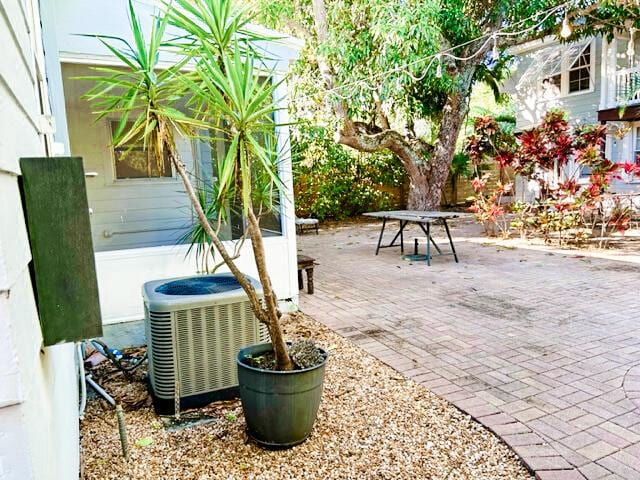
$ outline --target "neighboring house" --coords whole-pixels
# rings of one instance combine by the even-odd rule
[[[552,39],[527,43],[511,50],[518,62],[515,73],[506,85],[506,90],[513,96],[516,106],[516,129],[521,131],[538,124],[545,112],[552,108],[560,108],[568,112],[570,120],[574,125],[602,123],[607,125],[605,156],[616,163],[634,162],[640,165],[640,96],[633,97],[633,92],[640,87],[640,41],[636,40],[631,57],[626,54],[629,49],[629,37],[619,36],[609,42],[601,36],[563,45]],[[612,191],[619,193],[640,191],[640,183],[615,180],[612,185]],[[570,165],[569,170],[583,176],[588,173]],[[524,195],[523,185],[519,184],[518,196]],[[624,105],[626,108],[621,118],[620,107]]]
[[[128,35],[127,1],[119,0],[0,0],[0,43],[3,55],[0,61],[0,123],[4,130],[0,142],[0,478],[13,480],[78,478],[79,464],[78,411],[78,379],[74,344],[44,347],[29,269],[30,251],[19,189],[19,158],[61,155],[82,156],[87,174],[87,189],[103,320],[104,324],[143,319],[141,287],[145,281],[196,273],[196,262],[179,240],[194,220],[182,186],[169,166],[150,175],[136,167],[135,158],[116,162],[124,154],[111,148],[111,118],[96,122],[87,103],[79,97],[89,85],[72,77],[89,73],[91,66],[118,65],[95,38],[80,37],[74,34]],[[280,212],[265,225],[270,235],[265,241],[268,264],[278,298],[298,302],[296,250],[291,168],[288,128],[279,127],[280,175],[288,191],[280,200]],[[279,79],[302,47],[296,39],[284,38],[264,45],[269,55],[269,73]],[[212,151],[205,143],[181,142],[180,149],[188,168],[200,177],[214,176],[206,161],[225,147],[221,144]],[[239,264],[246,273],[256,275],[249,241],[242,249]],[[237,238],[242,229],[242,218],[235,218],[227,229],[227,239]],[[152,15],[159,2],[148,0],[136,2],[138,10]],[[277,113],[276,123],[287,124],[286,108]],[[284,107],[286,89],[283,85],[276,94]]]

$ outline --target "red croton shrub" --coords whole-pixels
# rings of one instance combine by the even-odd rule
[[[636,159],[636,162],[626,162],[620,165],[620,170],[622,175],[623,180],[629,183],[640,177],[640,164]]]
[[[507,237],[512,229],[517,229],[523,237],[531,233],[542,235],[545,240],[549,240],[554,231],[560,242],[570,239],[579,240],[596,232],[596,227],[601,226],[601,236],[612,230],[623,232],[627,229],[633,212],[607,193],[613,178],[619,178],[620,166],[605,158],[603,152],[606,127],[599,125],[588,125],[571,128],[565,112],[554,110],[547,112],[538,126],[523,132],[516,138],[491,117],[478,117],[474,123],[474,133],[467,140],[465,148],[474,165],[477,177],[473,182],[475,197],[470,209],[489,234],[498,232]],[[503,204],[504,196],[514,189],[507,172],[535,181],[539,188],[539,195],[532,203],[517,202],[508,206]],[[480,165],[493,162],[501,179],[494,188],[488,189],[490,174],[480,175]],[[626,176],[640,175],[640,168],[634,164],[624,164],[621,169]],[[578,182],[581,170],[590,172],[586,182]],[[508,222],[507,213],[513,214]]]
[[[574,146],[568,123],[563,112],[554,110],[547,113],[538,127],[522,132],[518,139],[515,159],[514,170],[520,175],[529,177],[534,176],[544,171],[559,171],[565,166],[572,156]]]
[[[470,208],[479,222],[483,224],[486,234],[493,235],[499,232],[504,236],[508,234],[509,226],[506,216],[507,210],[503,204],[504,196],[513,192],[513,184],[509,179],[507,168],[513,165],[516,148],[515,136],[500,125],[497,120],[489,116],[482,116],[474,119],[474,133],[468,137],[465,146],[465,153],[469,156],[475,176],[472,182],[475,195],[473,203]],[[487,165],[497,165],[499,178],[491,192],[487,190],[491,173],[482,174],[482,168]]]

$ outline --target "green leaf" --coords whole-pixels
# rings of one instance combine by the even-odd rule
[[[154,443],[154,441],[152,437],[144,437],[139,439],[135,441],[136,446],[141,447],[146,447]]]

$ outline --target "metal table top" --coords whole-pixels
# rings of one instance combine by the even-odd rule
[[[400,220],[418,221],[430,220],[459,218],[460,214],[456,212],[428,211],[409,210],[398,210],[394,211],[389,211],[367,212],[362,215],[377,218],[382,218]]]

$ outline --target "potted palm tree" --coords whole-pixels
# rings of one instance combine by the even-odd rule
[[[274,120],[277,107],[274,97],[278,84],[265,77],[264,62],[255,43],[268,39],[254,34],[247,28],[250,18],[246,10],[235,5],[229,0],[173,0],[153,21],[148,42],[130,0],[129,11],[133,43],[119,38],[95,36],[122,62],[122,68],[100,68],[100,74],[85,78],[96,83],[85,97],[95,105],[98,118],[117,113],[122,118],[114,134],[114,144],[119,147],[133,140],[144,142],[149,162],[162,163],[165,154],[181,179],[197,220],[196,237],[216,252],[247,294],[254,314],[267,328],[272,342],[247,348],[239,352],[237,360],[240,392],[249,434],[260,444],[277,447],[290,446],[305,441],[311,430],[319,407],[327,353],[310,342],[286,344],[280,323],[283,317],[268,273],[260,220],[265,213],[273,209],[276,195],[287,195],[278,176],[277,129]],[[226,154],[216,159],[217,175],[205,194],[194,183],[176,147],[176,136],[195,137],[202,128],[212,132],[214,138],[224,138],[228,146]],[[236,263],[237,255],[226,247],[220,236],[220,226],[225,222],[231,205],[239,205],[246,225],[245,234],[250,242],[263,292],[262,300]],[[160,68],[160,51],[168,49],[176,62],[168,68]],[[169,38],[165,33],[169,24],[178,32]]]

